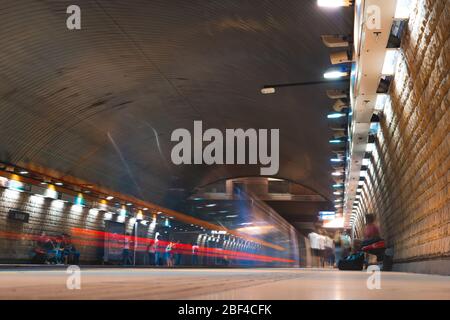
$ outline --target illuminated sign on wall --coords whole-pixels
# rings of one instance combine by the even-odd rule
[[[320,211],[319,214],[319,220],[323,221],[326,220],[332,220],[336,218],[336,213],[333,211]]]
[[[323,226],[325,228],[344,228],[344,218],[340,217],[341,218],[336,218],[332,220],[324,221]]]

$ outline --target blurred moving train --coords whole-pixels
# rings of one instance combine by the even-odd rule
[[[192,197],[177,209],[184,214],[169,210],[148,208],[112,197],[97,198],[48,183],[38,182],[13,174],[5,174],[0,179],[1,222],[0,227],[0,263],[31,263],[44,235],[50,250],[61,253],[68,244],[76,249],[80,264],[109,264],[226,267],[240,266],[263,267],[305,267],[314,265],[308,238],[298,231],[262,200],[248,192],[234,192],[231,198],[222,200]],[[63,264],[64,259],[51,259]]]

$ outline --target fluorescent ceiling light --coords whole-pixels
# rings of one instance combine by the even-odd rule
[[[269,88],[262,88],[261,91],[262,94],[271,94],[275,93],[276,89],[275,91],[275,88],[271,87]]]
[[[337,158],[333,158],[329,160],[332,162],[341,162],[344,160],[342,159]]]
[[[344,141],[337,139],[336,139],[329,140],[329,143],[334,144],[338,144],[344,142]]]
[[[366,146],[366,150],[364,151],[369,152],[373,152],[373,151],[375,148],[375,144],[373,143],[368,143]]]
[[[411,0],[397,0],[396,10],[395,11],[394,18],[397,19],[407,19],[409,18],[412,7],[413,4]]]
[[[341,172],[333,172],[332,175],[335,176],[340,176],[344,174]]]
[[[374,109],[378,111],[382,111],[386,102],[388,95],[386,94],[378,94],[376,100],[375,104],[375,108]]]
[[[348,74],[347,72],[339,71],[329,71],[325,73],[324,73],[323,77],[326,79],[338,79],[347,76]]]
[[[347,115],[344,113],[331,113],[333,114],[328,114],[327,117],[328,119],[332,119],[344,117]]]
[[[338,7],[349,6],[350,4],[350,0],[318,0],[317,3],[318,6],[323,7]]]
[[[396,49],[387,49],[386,52],[384,61],[382,69],[382,75],[392,75],[395,73],[395,69],[397,60],[398,50]]]
[[[58,192],[56,190],[49,188],[45,190],[44,197],[53,199],[57,199],[58,197]]]
[[[25,170],[22,170],[18,173],[25,175],[29,173],[29,172]]]
[[[106,200],[111,200],[115,198],[112,196],[108,196],[107,195]]]

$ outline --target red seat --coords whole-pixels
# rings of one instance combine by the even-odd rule
[[[363,247],[362,248],[361,250],[364,251],[368,251],[378,249],[384,249],[385,247],[385,242],[384,240],[380,240],[380,241],[374,243]]]

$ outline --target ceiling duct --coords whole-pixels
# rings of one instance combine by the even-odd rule
[[[344,180],[343,181],[343,177],[335,176],[333,176],[333,181],[337,184],[343,184]]]
[[[336,126],[330,127],[331,130],[336,131],[340,131],[345,130],[343,131],[347,130],[347,126],[345,125],[341,125],[343,126]]]
[[[344,150],[332,150],[333,153],[335,153],[337,158],[343,158],[344,156]]]
[[[352,61],[351,54],[347,51],[339,51],[337,52],[332,52],[330,55],[330,59],[332,64],[335,65],[335,64],[348,63]]]
[[[336,131],[333,136],[334,139],[338,139],[341,138],[346,137],[346,135],[345,131]]]
[[[322,41],[327,47],[331,48],[348,47],[350,44],[349,37],[344,35],[322,35],[321,37]]]
[[[338,99],[347,98],[348,95],[347,90],[331,89],[330,90],[326,90],[326,92],[327,96],[331,99]]]
[[[337,112],[342,112],[343,109],[348,108],[348,103],[346,103],[341,99],[337,99],[333,106],[333,109]]]
[[[333,169],[337,171],[341,170],[342,171],[345,169],[343,165],[341,164],[335,163],[333,164],[332,165]]]

